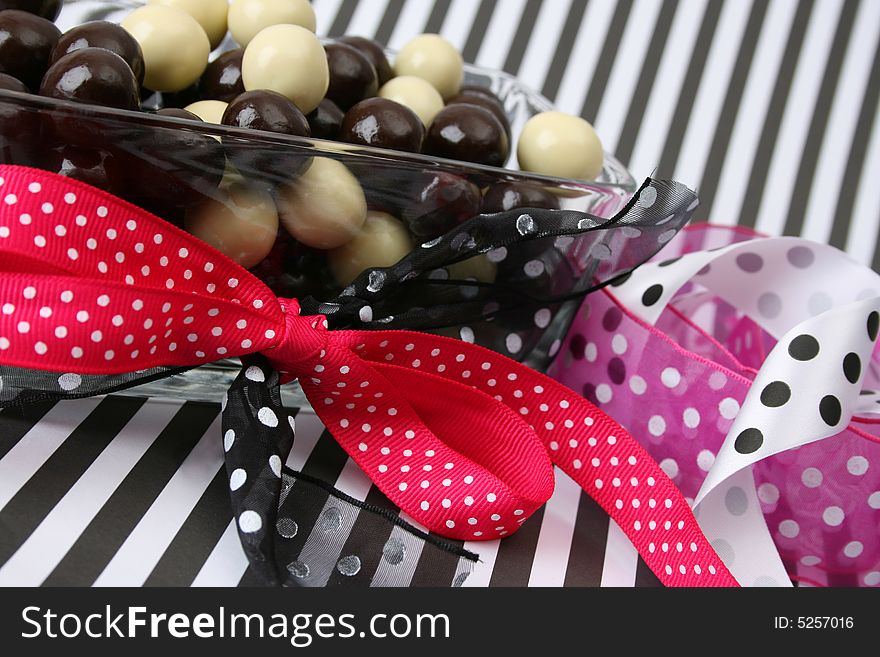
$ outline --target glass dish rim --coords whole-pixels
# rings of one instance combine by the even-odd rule
[[[529,183],[560,188],[596,187],[632,193],[639,187],[630,173],[631,182],[607,182],[599,180],[586,180],[568,179],[508,168],[483,165],[427,155],[321,139],[301,137],[245,128],[219,125],[205,122],[199,123],[185,119],[163,116],[148,112],[128,110],[52,98],[31,93],[0,89],[0,101],[13,102],[24,107],[69,113],[84,114],[96,119],[106,119],[151,128],[180,128],[218,137],[228,137],[247,142],[279,146],[293,146],[331,155],[346,155],[386,162],[395,162],[426,170],[442,168],[464,170],[470,173],[490,177],[500,181]],[[533,102],[553,108],[551,101],[525,88],[517,77],[498,70],[466,65],[464,70],[488,76],[500,76],[522,88]],[[605,163],[612,161],[620,170],[629,171],[609,153],[604,152]]]

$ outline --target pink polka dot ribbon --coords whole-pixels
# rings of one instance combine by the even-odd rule
[[[430,531],[459,540],[488,540],[510,535],[553,493],[553,465],[559,466],[609,513],[664,584],[694,586],[737,585],[702,533],[684,497],[643,448],[613,419],[560,383],[488,349],[449,338],[407,331],[330,331],[323,316],[300,316],[297,300],[278,299],[260,280],[202,242],[152,215],[109,194],[61,176],[22,167],[0,166],[0,365],[69,375],[116,374],[160,367],[192,367],[222,358],[262,353],[285,380],[297,378],[320,419],[357,464],[394,503]],[[256,410],[253,420],[271,428],[278,424],[277,414],[267,407]],[[241,530],[258,525],[251,510],[238,519]],[[248,377],[265,378],[258,367]]]

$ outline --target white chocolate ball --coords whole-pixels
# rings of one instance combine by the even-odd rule
[[[497,265],[489,260],[485,254],[481,254],[453,264],[446,267],[450,279],[462,281],[472,279],[482,283],[491,283],[495,282],[497,271]]]
[[[339,285],[349,285],[363,270],[374,267],[388,267],[394,264],[409,253],[413,247],[409,234],[402,222],[389,214],[377,211],[368,211],[362,230],[355,238],[344,245],[327,253],[329,265]]]
[[[379,89],[378,96],[397,102],[411,109],[422,121],[426,128],[429,127],[434,118],[444,107],[443,99],[440,94],[432,85],[422,78],[414,76],[400,76],[391,79]]]
[[[230,32],[234,40],[244,47],[262,30],[267,27],[280,24],[292,24],[301,26],[315,33],[316,28],[316,16],[309,0],[233,0],[228,10],[228,23]]]
[[[295,239],[308,246],[319,249],[332,249],[343,245],[356,237],[362,229],[367,213],[366,199],[360,184],[353,174],[343,164],[330,158],[316,157],[306,171],[279,191],[278,200],[281,221],[285,228]]]
[[[218,187],[218,198],[210,198],[198,205],[187,209],[184,221],[186,230],[244,267],[250,268],[262,261],[270,252],[276,240],[279,224],[278,214],[274,201],[268,192],[252,188],[240,182],[231,182]]]
[[[463,60],[461,55],[453,45],[438,34],[423,34],[413,38],[398,52],[394,64],[394,71],[396,76],[415,76],[426,80],[438,91],[444,100],[448,100],[458,93],[463,80]]]
[[[592,180],[600,175],[603,164],[603,152],[602,145],[594,129],[590,123],[579,117],[556,111],[547,111],[534,116],[525,124],[519,138],[517,153],[520,169],[527,171],[567,179]]]
[[[324,97],[329,85],[329,68],[326,53],[321,43],[315,35],[305,28],[297,25],[281,24],[265,28],[253,38],[245,49],[242,62],[242,78],[246,91],[266,89],[280,93],[288,98],[305,114],[312,112]]]
[[[216,100],[201,100],[187,105],[184,109],[194,114],[200,118],[205,122],[220,125],[222,124],[222,118],[227,107],[228,103]]]
[[[161,92],[173,92],[182,90],[196,82],[206,68],[210,51],[210,43],[205,31],[193,17],[181,10],[159,5],[148,5],[136,9],[120,23],[138,42],[143,52],[146,70],[144,84],[149,89]]]
[[[147,5],[162,5],[181,10],[189,14],[201,25],[209,39],[211,49],[216,48],[225,37],[227,30],[227,15],[229,6],[227,0],[148,0]]]

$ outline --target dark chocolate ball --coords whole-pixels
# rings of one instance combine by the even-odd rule
[[[458,104],[466,104],[480,106],[489,111],[497,118],[504,128],[509,142],[511,138],[511,128],[509,120],[503,107],[500,102],[496,98],[475,94],[460,94],[448,101],[447,105]]]
[[[489,110],[470,104],[454,104],[446,107],[436,115],[429,129],[424,146],[424,151],[431,155],[497,167],[503,166],[509,156],[509,141],[502,125]]]
[[[466,85],[462,85],[459,90],[458,96],[478,96],[497,103],[497,104],[503,108],[503,103],[499,97],[487,87],[481,85],[471,84]]]
[[[400,215],[412,234],[418,238],[428,240],[438,237],[457,225],[480,213],[480,191],[475,185],[463,177],[444,172],[422,174],[413,178],[408,190],[407,197],[401,205]]]
[[[418,116],[409,108],[401,104],[385,98],[376,97],[364,100],[352,107],[345,115],[339,135],[340,140],[350,143],[419,153],[425,136],[425,128]]]
[[[199,82],[200,91],[202,99],[211,99],[229,102],[245,91],[241,70],[244,49],[239,48],[225,52],[207,66]]]
[[[395,76],[381,45],[377,42],[361,36],[344,36],[338,38],[337,41],[353,47],[366,57],[373,65],[377,74],[379,87]]]
[[[317,108],[307,115],[307,120],[311,130],[311,136],[319,139],[334,140],[338,139],[343,120],[345,115],[339,107],[330,99],[324,98],[319,104]]]
[[[62,8],[63,0],[0,0],[0,11],[12,9],[24,11],[41,17],[53,22],[58,16]]]
[[[501,183],[490,186],[484,196],[481,209],[482,213],[488,214],[510,210],[516,208],[534,208],[555,209],[559,208],[558,198],[540,187],[526,183]]]
[[[161,92],[161,106],[167,108],[183,108],[201,99],[199,84],[196,82],[181,90],[173,92]],[[149,94],[156,93],[142,87],[141,97],[144,98]]]
[[[34,156],[38,154],[42,147],[40,145],[41,121],[36,109],[30,109],[12,99],[0,99],[0,162],[11,164],[28,165],[35,165]],[[0,73],[0,90],[28,93],[28,89],[20,80],[4,73]]]
[[[143,84],[145,69],[144,57],[140,45],[124,28],[117,24],[105,21],[93,21],[76,26],[62,35],[54,49],[50,62],[54,63],[65,55],[80,49],[91,47],[102,48],[115,53],[124,59],[131,69],[135,76],[139,85]]]
[[[29,93],[29,91],[25,84],[18,79],[6,73],[0,73],[0,89],[25,93]]]
[[[107,171],[110,166],[111,156],[102,151],[66,145],[46,150],[41,164],[41,168],[88,184],[109,191],[111,187]]]
[[[201,122],[203,122],[199,116],[187,110],[180,108],[161,108],[154,113],[159,116],[175,118]]]
[[[117,54],[101,48],[83,48],[61,57],[47,71],[40,86],[40,95],[54,98],[135,111],[139,106],[139,86],[134,74],[126,62]]]
[[[222,117],[222,124],[231,126],[308,137],[310,136],[310,128],[307,119],[291,100],[279,93],[267,90],[254,90],[240,94],[229,103]]]
[[[275,243],[268,256],[261,262],[250,270],[279,296],[301,299],[311,296],[319,300],[329,300],[337,293],[339,287],[333,278],[328,265],[325,251],[309,248],[293,239],[283,227],[278,233]]]
[[[329,86],[325,97],[333,101],[343,110],[347,110],[363,99],[375,96],[378,90],[378,79],[376,71],[373,65],[368,58],[352,46],[341,43],[330,43],[325,46],[329,70]]]
[[[59,29],[49,20],[24,11],[7,10],[0,12],[0,72],[8,74],[20,80],[31,90],[38,89],[43,76],[48,68],[52,52],[61,34]]]
[[[222,118],[222,124],[231,126],[304,137],[310,137],[310,127],[305,117],[292,101],[277,92],[266,90],[256,90],[242,93],[230,102]],[[295,147],[265,146],[237,138],[224,138],[223,142],[230,161],[254,184],[264,187],[276,187],[298,175],[310,161],[310,156],[303,150]]]

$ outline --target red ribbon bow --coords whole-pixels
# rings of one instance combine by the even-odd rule
[[[705,538],[683,496],[653,460],[622,427],[596,407],[552,379],[485,348],[452,339],[408,331],[329,331],[323,316],[300,316],[297,301],[279,299],[252,274],[190,235],[123,200],[68,178],[24,167],[0,166],[0,307],[0,364],[64,373],[113,374],[164,366],[191,366],[261,351],[286,378],[297,378],[320,419],[359,466],[394,503],[431,531],[460,540],[494,539],[514,532],[553,493],[553,463],[577,481],[617,522],[658,577],[667,585],[737,585]]]

